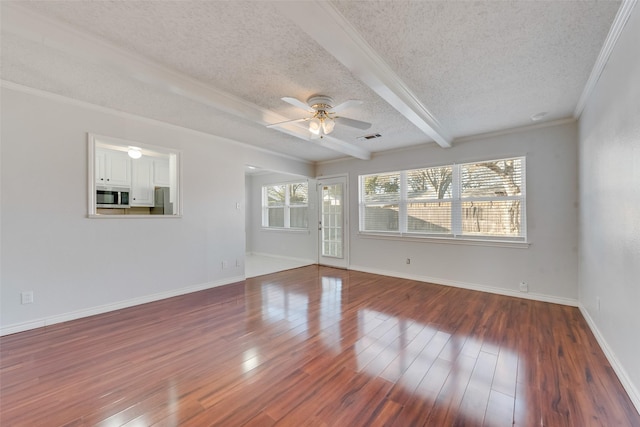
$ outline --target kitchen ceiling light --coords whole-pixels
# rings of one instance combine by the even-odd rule
[[[138,159],[142,157],[141,149],[137,147],[129,147],[128,152],[129,157],[130,157],[133,159]]]
[[[543,119],[548,113],[546,112],[541,112],[536,114],[535,114],[531,116],[531,120],[534,121],[539,121]]]

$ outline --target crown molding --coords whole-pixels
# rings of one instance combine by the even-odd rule
[[[595,63],[588,80],[579,99],[573,114],[574,118],[578,119],[581,115],[602,74],[610,56],[614,49],[618,39],[637,2],[636,0],[623,0],[622,4],[615,17],[608,35]]]
[[[68,105],[76,106],[90,110],[112,115],[126,119],[133,120],[147,124],[188,133],[196,136],[212,138],[213,137],[233,145],[238,145],[246,148],[278,157],[302,163],[308,165],[315,165],[315,162],[304,159],[287,154],[278,152],[261,147],[198,130],[181,126],[142,116],[83,101],[39,89],[0,79],[0,87],[6,89],[39,97]]]
[[[114,71],[141,81],[162,91],[178,95],[246,120],[262,125],[277,123],[290,119],[266,109],[158,63],[131,53],[115,45],[96,37],[77,30],[68,25],[37,14],[17,4],[3,4],[3,30],[35,42],[69,54],[80,59],[105,66]],[[370,158],[371,154],[365,149],[334,138],[332,141],[321,142],[317,144],[334,151],[364,159]],[[273,129],[306,141],[310,141],[308,129],[293,122]]]
[[[528,131],[576,122],[576,118],[570,117],[569,118],[559,119],[545,122],[541,122],[533,124],[500,130],[466,136],[454,139],[454,143],[473,141],[517,133],[520,133]]]
[[[284,121],[286,118],[205,83],[146,58],[141,57],[92,35],[79,31],[64,23],[42,16],[16,4],[3,5],[3,30],[66,53],[83,60],[99,64],[165,91],[180,95],[230,114],[266,125],[277,120]]]

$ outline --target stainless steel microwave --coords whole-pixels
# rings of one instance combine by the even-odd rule
[[[130,194],[130,188],[126,187],[114,187],[96,186],[96,208],[129,208],[130,206],[129,198]]]

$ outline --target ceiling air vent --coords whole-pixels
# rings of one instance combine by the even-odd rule
[[[381,134],[377,133],[376,134],[372,134],[358,137],[357,139],[364,140],[368,140],[377,138],[381,137]]]

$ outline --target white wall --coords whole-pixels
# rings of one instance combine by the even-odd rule
[[[577,211],[577,124],[571,123],[529,130],[465,142],[457,142],[451,149],[442,149],[434,144],[409,150],[390,152],[377,155],[369,162],[355,160],[327,162],[317,166],[318,176],[349,172],[351,240],[350,268],[459,286],[573,304],[577,304],[577,244],[578,240]],[[529,248],[517,248],[435,243],[431,241],[401,241],[360,236],[358,232],[358,175],[469,161],[484,160],[526,155],[528,237],[531,244]],[[521,280],[529,284],[529,294],[520,294],[518,290]],[[411,265],[405,264],[406,258],[411,258]]]
[[[253,215],[252,208],[253,210],[252,191],[252,176],[245,173],[245,253],[252,253],[252,243],[253,233],[251,225],[253,221]]]
[[[302,176],[276,173],[254,175],[251,177],[250,196],[251,201],[248,205],[251,223],[248,227],[248,233],[251,237],[249,245],[251,253],[266,254],[282,257],[298,259],[313,263],[317,262],[318,233],[314,227],[318,220],[317,207],[317,192],[315,180]],[[309,230],[301,231],[264,229],[261,224],[262,218],[261,206],[262,190],[262,185],[301,181],[306,179],[309,183]]]
[[[4,334],[166,296],[240,280],[244,277],[245,229],[244,165],[248,163],[311,175],[313,166],[249,148],[245,145],[191,131],[50,96],[2,88],[1,203],[1,304],[0,325]],[[87,219],[87,132],[183,150],[183,218],[116,219]],[[20,305],[20,291],[34,291],[35,303],[28,305]],[[221,269],[222,260],[229,260],[229,269]],[[237,259],[242,267],[234,266]]]
[[[640,291],[640,57],[638,47],[640,36],[640,7],[636,6],[623,31],[596,87],[590,98],[580,119],[580,230],[580,301],[583,311],[608,355],[636,406],[640,410]]]

